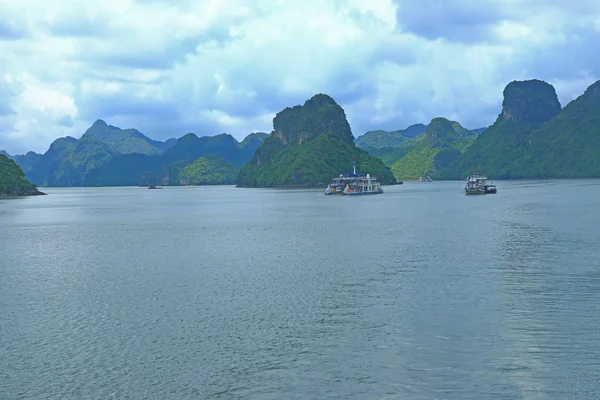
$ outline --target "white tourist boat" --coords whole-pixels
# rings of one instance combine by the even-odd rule
[[[356,163],[354,160],[353,165],[353,173],[346,174],[344,175],[340,174],[339,177],[332,178],[325,191],[325,195],[354,195],[377,194],[384,193],[380,183],[376,177],[369,174],[364,175],[356,172]]]

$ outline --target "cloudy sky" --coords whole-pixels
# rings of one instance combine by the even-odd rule
[[[284,107],[300,104],[316,93],[329,93],[345,110],[355,137],[373,129],[398,129],[439,116],[456,120],[469,129],[490,125],[500,111],[504,85],[513,80],[537,78],[553,83],[563,106],[600,77],[600,1],[590,0],[231,0],[27,0],[0,0],[0,148],[14,154],[30,150],[44,152],[55,138],[68,135],[79,137],[97,118],[123,128],[136,128],[154,139],[164,139],[192,132],[202,136],[227,132],[240,139],[252,131],[271,131],[273,116]]]

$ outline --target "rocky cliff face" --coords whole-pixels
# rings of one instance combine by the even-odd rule
[[[303,106],[287,107],[276,115],[273,121],[274,135],[284,146],[291,144],[300,144],[305,141],[313,139],[323,133],[328,133],[332,135],[348,141],[353,142],[353,137],[343,109],[330,96],[323,94],[317,94],[305,102]]]
[[[450,148],[454,147],[464,140],[467,140],[476,136],[474,133],[464,128],[456,122],[443,118],[438,117],[433,119],[428,126],[426,132],[426,143],[429,148]]]
[[[435,176],[439,179],[463,179],[476,167],[478,171],[483,171],[487,176],[501,179],[552,176],[546,172],[545,165],[540,164],[542,149],[537,140],[532,140],[532,134],[543,127],[552,125],[566,111],[561,109],[554,87],[550,84],[539,80],[511,81],[505,88],[503,92],[504,97],[502,105],[502,110],[494,124],[484,131],[463,154],[444,168]],[[565,132],[572,131],[573,118],[559,130]],[[553,130],[547,134],[545,140],[552,141],[558,131]],[[567,148],[567,142],[563,139],[562,144],[564,148],[555,152],[557,156]],[[525,161],[528,155],[532,155],[530,161]]]
[[[533,124],[541,124],[555,117],[561,110],[561,106],[558,100],[554,87],[548,83],[538,80],[529,80],[525,81],[514,81],[508,84],[504,90],[501,117],[506,120],[520,123]]]
[[[584,93],[583,96],[590,98],[600,98],[600,81],[596,81],[596,82],[589,86]]]
[[[353,136],[344,111],[331,97],[323,94],[317,94],[300,106],[286,108],[277,114],[273,121],[273,132],[256,151],[250,160],[240,171],[236,180],[238,186],[249,187],[324,187],[333,175],[352,171],[352,160],[356,157],[357,171],[377,176],[383,184],[395,181],[391,172],[381,161],[355,146]]]
[[[41,156],[37,163],[32,168],[27,177],[36,185],[44,186],[49,184],[65,153],[70,149],[75,148],[78,139],[68,136],[67,137],[56,139],[50,146],[49,150]]]

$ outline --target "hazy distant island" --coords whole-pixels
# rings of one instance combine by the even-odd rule
[[[55,186],[59,187],[84,186],[196,185],[234,184],[240,167],[244,165],[268,135],[260,132],[250,134],[240,143],[229,134],[201,137],[189,133],[178,139],[170,139],[164,142],[152,140],[135,129],[122,129],[108,124],[102,120],[98,120],[78,139],[67,136],[54,141],[43,155],[30,152],[25,155],[9,156],[16,162],[21,164],[27,178],[37,186]]]
[[[45,195],[37,189],[35,185],[28,181],[20,167],[12,160],[3,154],[0,154],[0,196],[18,196],[41,195]]]
[[[430,175],[435,179],[464,179],[474,168],[494,179],[537,178],[600,178],[600,81],[593,84],[580,96],[562,108],[552,85],[541,80],[512,81],[504,88],[502,108],[495,122],[488,128],[465,129],[459,122],[440,117],[432,119],[427,125],[418,123],[397,131],[372,130],[354,139],[343,109],[327,94],[317,94],[303,104],[285,108],[274,116],[272,133],[253,132],[240,142],[228,134],[198,137],[193,133],[161,142],[151,139],[135,129],[121,129],[98,119],[78,140],[68,136],[55,140],[43,155],[31,152],[21,155],[2,154],[13,159],[31,186],[152,186],[236,184],[241,187],[324,187],[332,176],[351,171],[354,155],[360,172],[376,175],[383,184]],[[9,187],[8,178],[3,176],[0,181],[3,188]]]

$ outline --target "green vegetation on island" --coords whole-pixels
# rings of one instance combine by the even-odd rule
[[[15,161],[22,170],[26,175],[33,169],[34,165],[38,162],[42,155],[34,152],[30,151],[25,154],[17,155],[9,155],[6,151],[0,150],[0,154],[2,154]]]
[[[81,138],[94,138],[99,140],[107,145],[115,152],[121,154],[131,154],[135,153],[149,155],[159,155],[171,147],[176,143],[176,139],[170,139],[165,142],[157,141],[151,139],[135,129],[122,129],[108,124],[102,120],[97,120],[84,134]]]
[[[356,146],[381,159],[386,165],[391,167],[394,163],[415,149],[425,137],[427,126],[423,124],[414,124],[403,130],[392,131],[376,130],[367,132],[356,139]]]
[[[114,157],[118,153],[106,144],[96,138],[90,137],[81,137],[74,146],[65,150],[61,157],[55,172],[47,183],[47,186],[84,186],[86,177],[89,172],[104,164]]]
[[[434,118],[427,127],[426,136],[418,145],[407,154],[392,165],[392,170],[396,178],[404,180],[412,179],[416,179],[422,176],[433,175],[438,171],[450,164],[459,157],[464,150],[471,144],[476,136],[475,133],[462,127],[458,122],[448,120],[444,118]]]
[[[561,109],[554,87],[546,82],[534,79],[510,82],[503,91],[502,109],[493,125],[485,129],[467,130],[442,118],[436,118],[428,126],[426,137],[408,152],[400,147],[395,148],[401,157],[391,165],[397,179],[414,179],[420,176],[429,175],[436,179],[463,179],[475,169],[495,179],[548,178],[577,178],[600,177],[600,88],[600,81],[593,84],[580,96]],[[379,149],[369,151],[389,161],[390,157]],[[435,122],[435,129],[430,129]]]
[[[357,171],[377,176],[382,183],[390,183],[395,181],[391,172],[380,160],[355,146],[352,134],[343,109],[330,97],[324,94],[317,94],[302,105],[284,109],[276,115],[273,121],[274,131],[256,151],[248,163],[242,167],[237,179],[237,185],[243,187],[304,187],[325,186],[332,176],[336,176],[342,173],[351,172],[353,157],[356,155]]]
[[[39,155],[31,152],[21,156],[11,156],[16,162],[23,161],[27,167],[26,175],[29,180],[40,186],[132,186],[143,185],[144,178],[152,175],[168,184],[211,184],[232,184],[235,180],[235,173],[246,163],[268,135],[260,132],[250,134],[241,143],[227,133],[209,137],[198,137],[191,132],[178,140],[172,139],[162,142],[150,139],[135,129],[121,130],[98,119],[82,136],[79,140],[71,137],[60,138],[54,141],[46,153]],[[198,160],[197,167],[191,167],[193,160]]]
[[[380,130],[370,131],[358,137],[355,142],[357,146],[382,160],[384,164],[393,168],[394,164],[406,156],[410,157],[405,160],[407,169],[406,173],[399,173],[397,168],[395,174],[396,178],[401,179],[410,179],[420,171],[428,171],[431,159],[438,153],[432,149],[445,146],[429,145],[429,149],[426,149],[423,143],[426,139],[429,125],[419,124],[414,124],[402,130],[392,131],[386,131]],[[463,137],[474,137],[486,130],[488,128],[480,128],[472,130],[465,129],[456,122],[452,122],[456,131]],[[460,150],[464,150],[472,141],[466,140],[459,145]]]
[[[531,133],[524,144],[523,157],[513,164],[513,176],[568,178],[600,178],[600,81],[597,81],[586,90],[584,94],[568,104],[557,116]]]
[[[173,162],[183,160],[190,160],[210,155],[217,155],[227,160],[239,168],[245,164],[252,156],[254,152],[264,141],[269,136],[265,133],[253,133],[249,135],[240,143],[232,136],[225,133],[213,136],[199,137],[192,133],[188,133],[179,139],[175,145],[163,153],[163,158],[169,162]]]
[[[403,130],[391,131],[377,130],[365,132],[367,133],[358,137],[355,142],[358,147],[369,152],[372,150],[386,148],[395,148],[407,145],[407,142],[412,144],[411,140],[426,133],[427,126],[419,123],[410,126]]]
[[[600,124],[597,116],[600,111],[600,104],[593,84],[585,93],[562,110],[553,86],[540,80],[512,81],[505,88],[502,110],[495,123],[479,136],[469,148],[455,161],[437,173],[436,179],[464,179],[474,168],[496,179],[558,177],[586,177],[599,176],[600,172],[597,155],[600,151]]]
[[[162,184],[167,185],[211,185],[234,184],[239,170],[235,165],[221,157],[214,155],[209,155],[193,160],[178,161],[170,165],[165,176]]]
[[[36,186],[27,180],[23,172],[15,162],[4,154],[0,154],[0,196],[12,196],[35,195],[42,195],[45,194],[36,189]]]
[[[154,186],[158,185],[169,186],[206,185],[215,185],[234,184],[239,169],[230,162],[216,155],[208,155],[192,160],[178,161],[168,165],[161,169],[155,169],[149,168],[143,172],[138,184],[149,186]]]
[[[55,178],[55,174],[60,175],[59,165],[63,159],[64,154],[70,149],[75,147],[78,139],[69,136],[57,139],[52,143],[47,151],[42,155],[34,166],[25,176],[33,183],[39,186],[51,186]]]
[[[235,168],[236,174],[240,166],[247,162],[268,135],[264,133],[254,133],[249,135],[240,143],[230,135],[222,134],[209,137],[198,137],[192,133],[188,133],[179,139],[175,145],[159,156],[152,156],[137,154],[118,155],[89,173],[84,184],[88,186],[130,186],[145,185],[148,177],[153,177],[155,184],[167,185],[182,184],[180,185],[213,184],[205,182],[220,182],[215,184],[234,184],[235,176],[230,180],[231,167]],[[210,171],[210,176],[189,175],[190,167],[184,175],[179,174],[180,169],[187,166],[194,160],[200,160],[198,167],[202,165]]]

